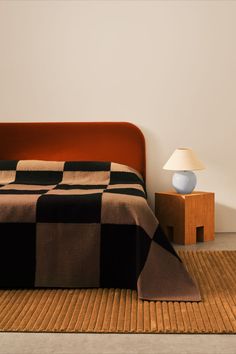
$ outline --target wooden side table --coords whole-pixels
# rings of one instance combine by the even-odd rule
[[[173,192],[168,192],[164,193],[155,193],[155,213],[161,225],[171,241],[178,244],[193,244],[197,241],[205,241],[214,240],[214,193],[210,192],[194,192],[190,194],[180,194]]]

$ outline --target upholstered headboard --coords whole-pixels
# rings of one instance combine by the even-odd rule
[[[80,160],[103,161],[112,161],[123,164],[129,165],[137,170],[145,177],[146,168],[145,159],[145,142],[143,134],[138,127],[130,123],[124,122],[65,122],[61,123],[55,122],[41,122],[39,123],[0,123],[0,160],[7,160],[31,159],[54,160]]]

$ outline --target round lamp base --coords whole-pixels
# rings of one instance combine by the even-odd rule
[[[191,171],[178,171],[173,174],[172,182],[173,186],[177,192],[177,193],[184,194],[189,194],[193,191],[195,187],[197,182],[196,175]]]

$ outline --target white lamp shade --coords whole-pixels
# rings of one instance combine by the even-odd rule
[[[163,167],[163,169],[168,170],[181,171],[185,171],[200,170],[205,168],[205,167],[192,150],[188,148],[177,148]]]

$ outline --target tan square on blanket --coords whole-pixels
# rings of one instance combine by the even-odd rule
[[[21,223],[28,222],[36,222],[36,205],[37,201],[40,196],[39,194],[26,194],[28,195],[22,194],[18,195],[14,194],[0,194],[0,222],[23,222]]]
[[[35,285],[49,287],[84,287],[99,286],[100,272],[100,224],[50,223],[37,223],[36,257],[39,261],[36,266],[36,274]]]
[[[62,184],[70,184],[91,185],[106,185],[109,183],[110,175],[110,171],[81,171],[64,171],[63,174]]]
[[[156,229],[158,222],[149,206],[148,206],[145,198],[141,197],[121,194],[111,193],[104,193],[102,197],[102,203],[101,222],[104,224],[119,224],[138,225],[142,227],[148,235],[152,238]]]

